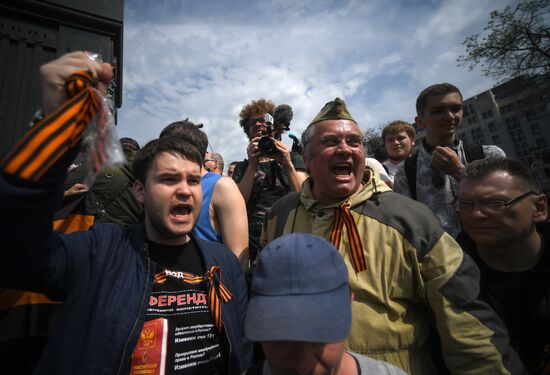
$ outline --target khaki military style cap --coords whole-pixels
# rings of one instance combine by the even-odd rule
[[[341,119],[350,120],[357,123],[348,111],[345,103],[342,99],[337,97],[334,100],[327,103],[324,106],[321,110],[312,121],[310,125],[323,121],[328,120]]]

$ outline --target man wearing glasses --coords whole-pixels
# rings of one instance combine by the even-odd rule
[[[207,171],[221,175],[223,174],[224,162],[222,156],[218,153],[206,153],[206,155],[204,161],[205,168]]]
[[[536,180],[529,168],[519,161],[508,158],[479,160],[467,165],[460,186],[458,205],[464,232],[457,238],[463,248],[476,262],[481,272],[481,286],[480,299],[490,304],[504,322],[510,334],[511,344],[518,353],[526,366],[534,374],[547,374],[550,369],[550,228],[548,222],[548,198],[541,192]]]
[[[259,246],[259,239],[265,215],[274,202],[291,191],[299,191],[303,180],[307,177],[305,173],[301,155],[292,152],[280,139],[282,130],[275,130],[273,116],[275,106],[273,102],[265,99],[259,99],[251,102],[243,107],[240,113],[240,125],[247,136],[249,141],[247,149],[248,159],[236,164],[232,177],[237,184],[247,204],[249,231],[249,252],[250,262],[254,262]]]

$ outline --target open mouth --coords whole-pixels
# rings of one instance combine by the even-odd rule
[[[352,172],[352,168],[351,164],[345,163],[343,164],[338,164],[334,166],[331,168],[331,172],[337,176],[350,176]]]
[[[192,207],[189,205],[184,204],[180,204],[178,205],[173,207],[170,212],[171,215],[177,218],[182,216],[186,216],[190,214],[192,211]]]

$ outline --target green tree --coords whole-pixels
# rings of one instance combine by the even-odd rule
[[[550,73],[550,0],[529,0],[519,4],[514,8],[507,6],[502,10],[496,10],[490,13],[490,20],[481,34],[477,34],[467,37],[463,43],[466,48],[466,54],[458,57],[459,66],[467,66],[471,70],[479,64],[485,76],[490,76],[502,81],[521,76],[528,77],[538,74]]]
[[[381,137],[381,133],[383,126],[379,124],[377,128],[368,128],[364,130],[366,152],[369,157],[373,157],[381,161],[385,160],[387,157],[384,144]]]

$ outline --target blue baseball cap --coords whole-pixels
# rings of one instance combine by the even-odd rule
[[[325,239],[315,235],[295,233],[278,238],[265,247],[262,251],[254,272],[245,324],[245,332],[248,339],[258,342],[275,341],[296,341],[326,343],[342,341],[347,338],[351,325],[351,303],[347,268],[337,249]]]

